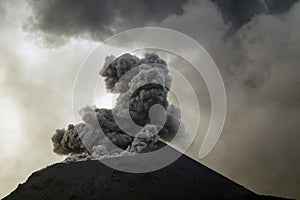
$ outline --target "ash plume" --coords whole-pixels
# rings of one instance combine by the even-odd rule
[[[262,14],[274,14],[283,13],[289,10],[297,0],[250,0],[252,1],[244,0],[174,0],[167,0],[163,1],[155,0],[151,1],[129,0],[100,0],[102,1],[90,0],[83,1],[75,0],[69,0],[61,1],[57,0],[47,1],[28,0],[32,13],[31,17],[27,21],[23,28],[29,31],[39,35],[46,45],[54,47],[61,46],[71,38],[88,38],[93,40],[100,41],[115,33],[138,27],[147,26],[153,23],[162,21],[170,17],[182,16],[188,12],[191,4],[207,4],[200,7],[204,7],[211,3],[215,4],[222,15],[222,19],[231,26],[229,33],[234,33],[245,24],[249,23],[254,16]],[[210,16],[204,16],[209,18],[213,22],[215,19]]]
[[[53,147],[54,145],[53,151],[58,154],[80,153],[87,151],[86,150],[79,137],[78,134],[79,127],[85,124],[79,124],[75,126],[71,124],[69,125],[68,125],[67,129],[60,129],[56,130],[56,132],[52,137]]]
[[[24,27],[28,30],[35,32],[38,32],[49,45],[59,46],[63,43],[69,40],[70,37],[87,37],[99,40],[101,40],[115,33],[131,28],[135,28],[140,26],[144,26],[149,22],[166,18],[169,14],[182,14],[183,10],[182,6],[188,2],[187,0],[167,0],[163,1],[157,0],[151,1],[129,0],[100,0],[102,1],[92,0],[81,1],[77,0],[71,0],[59,1],[61,0],[44,1],[28,0],[30,6],[32,10],[32,15]]]
[[[98,108],[94,106],[87,106],[81,109],[79,113],[82,117],[83,123],[75,125],[70,124],[67,129],[58,129],[52,137],[53,147],[53,151],[58,154],[74,154],[89,153],[98,158],[110,156],[153,151],[162,147],[164,145],[158,140],[162,139],[168,141],[174,137],[179,127],[180,121],[180,110],[173,105],[169,105],[167,98],[168,92],[170,90],[172,80],[167,67],[167,63],[156,54],[145,54],[145,57],[141,59],[131,54],[124,54],[117,58],[113,56],[108,56],[103,67],[99,74],[104,77],[106,87],[109,92],[119,93],[115,107],[111,109]],[[116,119],[120,120],[117,123]]]

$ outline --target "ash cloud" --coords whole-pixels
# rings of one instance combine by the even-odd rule
[[[220,140],[211,153],[202,162],[243,185],[259,193],[265,193],[293,198],[299,198],[300,194],[296,188],[300,183],[300,176],[298,168],[300,161],[298,156],[300,152],[299,119],[300,108],[299,61],[300,32],[298,21],[300,14],[300,6],[299,1],[292,5],[284,13],[269,13],[263,12],[254,16],[237,30],[229,34],[231,27],[222,16],[219,7],[208,1],[202,1],[186,7],[184,14],[180,16],[171,16],[154,25],[175,29],[187,34],[202,44],[214,59],[222,75],[225,84],[228,102],[226,122]],[[198,137],[188,153],[196,158],[202,141]],[[191,77],[197,92],[202,94],[204,90],[198,80]],[[175,60],[169,64],[182,69],[182,65]],[[276,4],[280,4],[284,1],[272,1]],[[204,109],[210,105],[208,100]]]
[[[68,125],[67,129],[60,129],[56,130],[56,134],[53,135],[52,140],[54,147],[53,151],[58,154],[81,153],[82,153],[86,151],[86,150],[79,137],[78,133],[81,128],[80,126],[86,126],[83,124],[79,124],[76,126],[69,124],[71,125]]]
[[[91,153],[94,157],[101,158],[109,156],[121,155],[139,152],[147,152],[156,150],[164,145],[159,139],[163,139],[167,141],[173,138],[177,132],[180,122],[180,117],[178,108],[173,105],[169,105],[167,95],[170,88],[172,79],[167,68],[167,63],[155,54],[145,54],[145,57],[141,59],[131,54],[125,54],[117,58],[110,56],[107,57],[103,68],[99,73],[104,77],[107,90],[116,93],[120,93],[115,106],[112,110],[108,109],[100,109],[93,106],[88,106],[80,110],[80,114],[84,122],[76,125],[69,125],[67,129],[58,129],[52,137],[52,141],[54,147],[53,151],[58,154],[72,154]],[[159,105],[165,112],[165,121],[161,116],[160,112],[155,113],[152,108]],[[115,120],[117,117],[123,125],[117,124]],[[131,128],[135,126],[137,124],[137,128]]]
[[[32,10],[33,15],[25,26],[27,30],[41,33],[48,44],[52,44],[61,45],[61,43],[69,39],[69,37],[90,37],[98,40],[103,39],[113,34],[129,28],[134,28],[147,25],[145,23],[155,20],[159,20],[163,19],[171,14],[181,14],[183,11],[182,7],[188,0],[170,0],[164,1],[156,0],[152,1],[136,0],[88,0],[84,1],[76,0],[70,0],[62,1],[58,0],[50,1],[43,1],[29,0]]]
[[[84,1],[76,0],[72,0],[58,1],[60,0],[46,1],[28,0],[33,13],[24,26],[25,30],[30,31],[34,33],[38,33],[44,41],[47,46],[60,46],[73,37],[87,38],[95,40],[102,40],[116,33],[133,28],[146,26],[154,22],[160,22],[171,16],[182,16],[187,8],[192,4],[207,4],[208,0],[170,0],[162,1],[156,0],[152,1],[134,0],[88,0]],[[232,0],[210,0],[210,2],[216,5],[224,21],[231,26],[228,35],[236,31],[245,24],[249,23],[253,17],[262,14],[278,14],[286,12],[290,9],[297,0],[251,0],[253,1],[243,0],[238,1]],[[208,19],[214,21],[214,17]]]
[[[253,1],[243,0],[236,1],[230,0],[212,0],[219,8],[225,22],[232,23],[231,32],[235,31],[245,24],[249,23],[254,16],[262,14],[278,14],[286,12],[290,9],[297,0],[287,0],[283,1],[273,0],[251,0]]]

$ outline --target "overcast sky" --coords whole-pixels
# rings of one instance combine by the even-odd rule
[[[73,122],[72,97],[73,84],[78,68],[91,51],[105,38],[126,29],[144,26],[158,26],[170,28],[180,31],[192,37],[205,47],[217,64],[224,80],[228,99],[228,108],[225,126],[219,142],[209,156],[200,161],[220,173],[257,193],[299,198],[300,176],[299,164],[300,142],[300,28],[299,24],[300,12],[300,3],[295,3],[291,8],[270,16],[272,7],[267,4],[252,8],[258,13],[255,17],[241,18],[238,23],[231,19],[237,16],[220,10],[214,3],[205,0],[197,1],[141,1],[135,0],[128,2],[120,0],[106,1],[97,1],[91,0],[83,2],[67,0],[41,1],[8,1],[0,0],[0,111],[0,144],[2,148],[0,155],[0,198],[7,195],[20,183],[25,181],[32,172],[64,159],[53,153],[50,139],[55,130]],[[203,103],[203,123],[200,131],[206,130],[205,119],[209,119],[209,102],[206,89],[200,79],[186,69],[185,73],[191,75],[191,82]],[[198,137],[188,154],[196,159],[201,141]],[[175,68],[188,69],[186,62],[174,59],[169,64]],[[99,94],[103,97],[98,106],[108,106],[104,88],[99,88]]]

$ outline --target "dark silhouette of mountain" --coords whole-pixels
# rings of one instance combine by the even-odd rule
[[[110,168],[96,160],[91,160],[78,162],[62,163],[58,163],[36,172],[32,174],[24,184],[20,184],[17,189],[3,199],[5,200],[28,200],[45,200],[80,199],[84,200],[95,199],[136,199],[140,200],[145,199],[205,199],[244,200],[283,199],[276,197],[258,195],[201,164],[182,154],[180,158],[168,166],[159,170],[147,173],[127,173],[118,171]],[[108,158],[111,159],[119,159],[117,158]]]

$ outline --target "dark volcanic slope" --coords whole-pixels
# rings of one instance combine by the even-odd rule
[[[104,165],[98,161],[88,161],[68,163],[58,163],[34,173],[29,178],[26,183],[19,185],[17,189],[4,199],[6,200],[21,199],[39,200],[74,199],[81,199],[85,200],[92,199],[135,199],[139,200],[146,199],[226,199],[230,200],[241,199],[281,199],[273,197],[260,196],[235,183],[184,155],[172,164],[160,170],[149,173],[139,174],[133,174],[120,172],[112,169]]]

